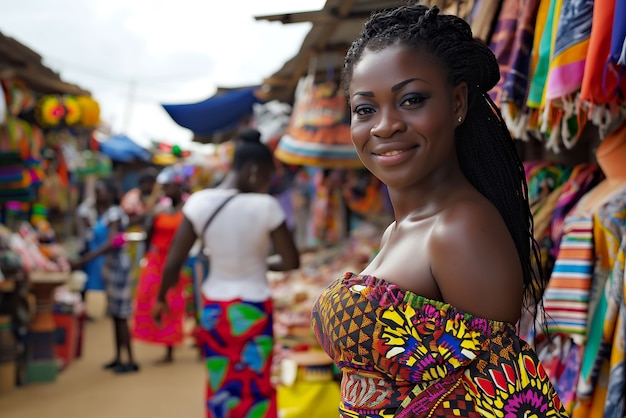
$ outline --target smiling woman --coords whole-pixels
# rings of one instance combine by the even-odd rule
[[[351,137],[363,164],[387,186],[396,218],[383,235],[379,253],[363,271],[357,274],[350,272],[331,284],[319,297],[313,312],[313,325],[319,341],[343,373],[340,411],[343,417],[414,417],[485,416],[566,417],[562,404],[532,348],[515,334],[515,325],[523,309],[538,305],[544,284],[531,267],[537,261],[524,172],[507,129],[487,92],[499,81],[499,70],[493,52],[474,38],[465,20],[440,14],[438,9],[412,5],[374,14],[346,55],[343,79],[352,114]]]

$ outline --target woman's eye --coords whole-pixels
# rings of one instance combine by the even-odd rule
[[[427,96],[419,95],[413,95],[404,98],[401,103],[401,106],[415,106],[420,104],[425,101],[428,97]]]
[[[352,112],[358,115],[365,115],[370,114],[374,112],[373,108],[370,106],[366,106],[362,105],[360,106],[356,106]]]

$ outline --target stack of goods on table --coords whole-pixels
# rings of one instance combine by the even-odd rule
[[[82,303],[76,291],[72,296],[63,295],[64,305],[71,304],[71,320],[55,312],[60,306],[55,296],[55,291],[61,286],[71,281],[70,264],[64,247],[54,241],[53,233],[45,221],[37,222],[37,229],[25,222],[14,232],[0,224],[0,269],[2,273],[0,280],[0,314],[6,327],[5,334],[12,336],[5,351],[13,353],[9,358],[3,359],[12,366],[6,372],[5,381],[10,383],[7,387],[34,382],[46,382],[55,380],[60,366],[66,366],[68,357],[66,346],[76,345],[78,317],[82,309]],[[65,305],[62,314],[69,310]],[[60,325],[58,319],[64,320]]]

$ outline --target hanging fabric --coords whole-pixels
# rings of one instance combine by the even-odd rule
[[[491,38],[490,48],[494,51],[500,67],[501,77],[500,81],[490,93],[492,98],[501,108],[503,117],[510,128],[514,138],[527,139],[526,130],[526,120],[522,117],[526,112],[525,102],[529,86],[531,52],[533,45],[535,25],[540,4],[540,0],[505,0],[494,33]]]
[[[622,77],[624,69],[608,64],[611,50],[614,20],[623,23],[626,18],[615,16],[616,6],[616,0],[595,0],[594,5],[591,35],[581,91],[581,98],[579,104],[579,115],[584,121],[589,120],[604,129],[613,123],[613,119],[617,117],[616,100],[621,94],[622,104],[626,93],[626,77]],[[620,11],[622,6],[620,1]]]
[[[615,7],[613,25],[613,30],[611,42],[611,47],[609,59],[609,63],[617,64],[622,66],[626,66],[626,0],[616,0]]]
[[[498,11],[501,3],[497,0],[478,0],[474,7],[474,10],[472,14],[471,25],[471,29],[474,37],[481,40],[486,43],[487,43],[491,35],[495,20],[496,20]]]
[[[278,143],[275,153],[276,158],[287,164],[300,165],[329,168],[350,168],[363,167],[351,141],[350,132],[348,107],[343,92],[335,81],[327,81],[319,84],[315,83],[312,73],[300,80],[296,89],[294,108],[288,128]]]
[[[549,148],[558,149],[558,142],[562,143],[570,150],[576,143],[582,128],[576,124],[576,96],[581,87],[585,69],[586,59],[591,31],[591,25],[593,13],[593,0],[563,0],[556,25],[556,32],[553,51],[549,66],[545,97],[545,102],[542,119],[545,127],[544,131],[556,132],[560,137],[552,136]]]

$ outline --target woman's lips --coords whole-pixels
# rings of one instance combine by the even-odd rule
[[[392,151],[391,151],[379,154],[375,154],[375,155],[384,156],[392,156],[397,155],[401,153],[407,151],[405,150],[394,150]]]
[[[388,165],[392,165],[400,163],[411,157],[420,146],[414,146],[414,147],[403,149],[396,149],[385,151],[373,152],[372,154],[377,161],[382,164]]]

